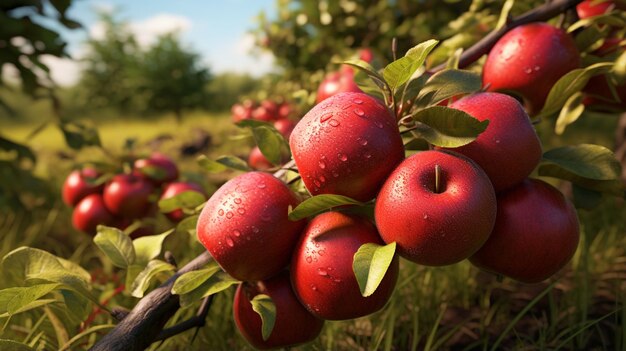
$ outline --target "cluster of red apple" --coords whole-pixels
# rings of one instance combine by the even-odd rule
[[[355,72],[353,68],[345,65],[340,68],[339,71],[329,73],[320,84],[317,91],[316,102],[318,103],[336,94],[344,92],[363,92],[356,83],[354,77]],[[370,49],[364,48],[359,51],[358,55],[359,59],[365,62],[370,63],[374,60],[374,54]]]
[[[542,147],[528,114],[518,100],[496,91],[512,92],[523,98],[529,111],[535,112],[541,109],[552,86],[566,73],[580,66],[580,57],[572,38],[563,31],[542,22],[518,27],[502,37],[490,53],[483,69],[483,85],[490,89],[455,100],[449,107],[463,111],[480,121],[489,120],[488,128],[469,144],[453,149],[435,148],[417,153],[405,159],[403,141],[395,114],[379,100],[360,92],[343,92],[326,98],[310,110],[295,127],[289,141],[293,157],[305,187],[311,195],[329,194],[342,195],[366,203],[374,199],[374,221],[343,206],[304,220],[290,221],[287,214],[300,203],[300,197],[282,181],[266,173],[252,172],[241,175],[224,184],[207,202],[200,215],[197,227],[198,238],[225,272],[244,282],[237,289],[233,308],[236,324],[246,339],[257,348],[279,347],[310,341],[319,334],[324,320],[342,320],[360,317],[380,310],[391,296],[398,276],[400,256],[414,263],[431,266],[450,265],[466,259],[480,268],[527,283],[540,282],[552,276],[568,263],[575,252],[579,241],[579,226],[575,208],[555,187],[541,180],[528,178],[542,157]],[[394,243],[397,249],[374,293],[362,294],[353,267],[355,253],[366,244],[382,246]],[[255,312],[254,301],[260,295],[268,295],[276,306],[276,319],[271,333],[263,338],[261,317]]]
[[[87,167],[72,171],[65,180],[62,190],[62,196],[65,203],[74,208],[72,219],[73,226],[77,229],[91,235],[95,235],[99,224],[125,229],[136,221],[140,221],[137,225],[133,225],[129,234],[132,238],[154,234],[154,227],[150,220],[156,216],[157,210],[156,199],[168,199],[186,191],[192,191],[200,193],[206,197],[204,189],[198,183],[178,181],[179,173],[176,164],[164,154],[154,153],[149,157],[135,160],[131,172],[105,176],[99,171],[91,167]],[[178,222],[184,218],[184,213],[180,208],[165,214],[172,222]]]

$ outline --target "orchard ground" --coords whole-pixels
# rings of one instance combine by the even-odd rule
[[[468,262],[441,268],[417,266],[403,261],[397,288],[388,306],[374,315],[351,321],[327,323],[319,339],[295,349],[310,350],[331,349],[335,350],[374,349],[392,350],[453,348],[458,349],[580,349],[581,345],[602,349],[608,344],[626,350],[626,309],[618,307],[626,305],[626,206],[622,200],[607,199],[599,208],[579,212],[582,238],[575,257],[565,270],[549,281],[536,285],[523,285],[506,278],[502,281],[471,266]],[[136,138],[136,152],[146,154],[153,150],[146,144],[161,135],[170,135],[174,139],[163,141],[157,149],[174,158],[183,172],[202,177],[216,187],[232,176],[231,172],[211,175],[202,171],[195,161],[197,156],[180,156],[180,146],[196,137],[200,129],[211,135],[210,145],[204,155],[213,159],[226,153],[245,157],[252,146],[252,139],[239,137],[242,132],[233,125],[228,114],[213,115],[191,113],[178,125],[173,116],[163,116],[149,120],[130,116],[99,122],[97,126],[104,147],[114,153],[120,153],[127,138]],[[75,231],[70,225],[71,210],[58,197],[52,211],[37,211],[17,217],[10,214],[0,218],[0,230],[3,234],[2,255],[17,247],[26,245],[41,248],[74,261],[91,270],[96,280],[94,290],[102,301],[118,286],[113,268],[87,235]],[[210,311],[206,326],[200,329],[194,342],[194,332],[190,331],[165,341],[162,345],[155,343],[151,349],[183,350],[194,349],[251,349],[236,330],[232,318],[233,288],[216,296]],[[68,152],[58,128],[49,127],[27,142],[39,156],[37,174],[55,180],[59,192],[63,180],[75,162],[105,160],[106,156],[96,148],[79,151],[74,160],[66,160],[63,154]],[[612,148],[617,116],[587,114],[558,137],[551,133],[554,121],[544,120],[536,126],[547,151],[554,143],[595,143]],[[164,245],[165,249],[172,251],[178,263],[183,264],[205,250],[192,235],[180,232],[169,236]],[[28,330],[18,327],[37,323],[32,314],[28,312],[13,317],[2,338],[22,340],[31,337]],[[36,125],[16,125],[4,122],[2,131],[18,142],[24,142]],[[136,302],[135,298],[118,294],[110,305],[131,308]],[[195,308],[183,308],[167,324],[173,325],[195,314]],[[96,324],[113,326],[114,320],[108,314],[100,314]],[[45,320],[42,327],[54,329],[55,325]],[[162,229],[167,229],[168,223],[162,218]]]

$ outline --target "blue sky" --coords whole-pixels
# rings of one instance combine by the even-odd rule
[[[159,34],[173,30],[180,30],[183,42],[201,54],[214,73],[227,71],[246,72],[256,75],[264,74],[273,68],[271,54],[255,55],[247,53],[252,45],[252,37],[246,33],[255,27],[255,18],[262,9],[271,16],[275,11],[275,0],[216,0],[212,1],[190,0],[154,0],[146,1],[102,0],[76,0],[70,9],[68,16],[82,23],[85,28],[71,31],[63,31],[62,35],[69,43],[68,51],[74,57],[79,57],[85,53],[84,41],[90,36],[97,37],[102,34],[102,26],[98,22],[97,10],[111,11],[115,9],[118,17],[129,23],[130,28],[137,36],[141,44],[148,45]],[[59,83],[65,85],[73,83],[79,75],[80,67],[76,62],[51,58],[47,62],[51,67],[53,78]]]

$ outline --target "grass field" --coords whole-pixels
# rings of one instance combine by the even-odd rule
[[[479,271],[467,262],[440,268],[417,266],[402,260],[400,277],[394,296],[385,309],[371,316],[344,322],[327,322],[320,338],[310,344],[295,348],[299,350],[502,350],[626,350],[626,207],[621,200],[608,199],[596,209],[579,212],[581,224],[581,241],[576,255],[569,266],[555,277],[541,284],[524,285]],[[246,156],[251,142],[237,137],[240,132],[231,124],[227,115],[208,115],[194,112],[180,126],[168,116],[152,120],[115,120],[97,125],[105,149],[112,154],[120,153],[127,139],[136,137],[137,153],[147,153],[152,149],[146,143],[160,135],[170,134],[174,139],[162,143],[158,149],[180,159],[181,168],[190,173],[203,174],[209,182],[220,183],[225,176],[207,176],[195,165],[195,157],[176,156],[181,144],[192,139],[201,128],[211,134],[212,142],[207,154],[210,158],[229,153]],[[0,220],[0,230],[3,234],[2,255],[21,245],[40,247],[76,261],[92,270],[101,268],[108,280],[94,285],[104,299],[114,290],[113,276],[119,273],[104,259],[87,236],[70,229],[70,210],[58,201],[49,210],[17,215],[9,214]],[[240,350],[251,349],[236,330],[232,318],[231,303],[234,290],[230,289],[215,298],[206,325],[196,333],[190,331],[153,346],[155,350]],[[18,125],[4,129],[3,133],[17,141],[28,142],[39,156],[38,174],[55,180],[57,187],[75,162],[65,157],[76,157],[77,161],[104,160],[109,156],[93,147],[76,153],[67,150],[57,127],[49,127],[27,141],[27,137],[35,125]],[[584,118],[561,137],[551,137],[551,122],[543,121],[538,127],[546,148],[564,142],[592,142],[611,147],[616,118],[593,115]],[[41,323],[42,343],[54,349],[59,333],[53,321],[35,312],[26,312],[8,321],[0,319],[5,325],[1,337],[29,341],[39,336],[29,332],[36,323]],[[166,240],[165,247],[173,252],[179,263],[184,263],[204,250],[194,238],[186,233],[175,233]],[[112,302],[112,306],[132,307],[137,299],[119,295]],[[195,307],[180,310],[170,325],[195,315]],[[93,324],[114,323],[110,316],[100,315]],[[84,338],[85,347],[97,337],[95,333]],[[71,337],[77,330],[66,330]]]

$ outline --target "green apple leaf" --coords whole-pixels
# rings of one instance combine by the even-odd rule
[[[356,68],[361,72],[368,76],[370,79],[379,89],[384,90],[388,87],[384,77],[379,73],[368,63],[364,61],[360,60],[349,60],[340,63]],[[359,83],[359,87],[361,86]]]
[[[363,203],[343,195],[325,194],[320,194],[307,199],[298,205],[296,208],[289,212],[288,216],[291,221],[296,221],[316,215],[330,209],[341,206],[352,205],[363,206]]]
[[[148,288],[152,280],[158,275],[162,273],[170,272],[174,272],[176,268],[172,265],[163,261],[159,260],[151,260],[143,270],[138,274],[133,283],[131,287],[131,295],[138,298],[142,298],[145,292]]]
[[[404,146],[405,150],[415,150],[420,151],[427,150],[429,149],[429,145],[424,139],[420,138],[412,138],[410,139],[404,143]]]
[[[261,121],[253,119],[246,119],[236,123],[237,126],[241,128],[251,128],[251,129],[259,127],[266,127],[271,129],[275,129],[273,125],[269,122]]]
[[[84,297],[78,293],[71,290],[61,290],[61,295],[63,296],[63,300],[69,316],[73,318],[75,323],[79,324],[84,321],[92,310],[92,307],[89,303],[88,299]]]
[[[247,162],[235,156],[229,155],[221,156],[215,160],[211,160],[204,155],[198,157],[197,161],[200,167],[201,167],[208,172],[213,173],[217,173],[222,172],[230,168],[231,169],[242,171],[250,171],[250,168],[248,167]]]
[[[603,40],[606,36],[606,30],[608,30],[608,26],[605,31],[601,29],[597,26],[590,26],[581,30],[575,37],[576,46],[580,52],[592,52],[597,49],[603,44]]]
[[[207,280],[220,270],[220,267],[216,264],[210,264],[209,267],[199,270],[189,272],[185,273],[176,279],[172,288],[172,294],[180,295],[189,293],[199,287]]]
[[[159,208],[162,213],[168,213],[173,211],[177,209],[183,209],[194,208],[200,205],[206,201],[205,196],[201,193],[192,190],[188,190],[180,193],[170,198],[159,200],[158,204]]]
[[[285,156],[290,154],[288,144],[282,135],[274,128],[269,128],[265,126],[253,128],[253,135],[257,145],[264,156],[274,165],[280,165]]]
[[[101,146],[101,142],[96,128],[87,125],[79,122],[68,122],[64,121],[58,124],[64,136],[67,144],[71,148],[77,150],[87,146]]]
[[[263,340],[267,340],[271,334],[272,330],[273,330],[276,318],[276,307],[274,303],[268,295],[262,294],[257,295],[250,301],[253,309],[260,316],[262,323],[262,336]]]
[[[597,207],[600,203],[602,199],[602,193],[597,191],[581,187],[573,183],[572,188],[573,202],[576,208],[588,209],[589,210]]]
[[[565,103],[558,116],[555,127],[555,133],[560,136],[565,130],[567,126],[575,122],[581,116],[585,109],[585,105],[582,103],[583,98],[583,94],[579,92],[572,95]]]
[[[200,214],[196,214],[185,218],[176,226],[176,231],[179,232],[183,232],[187,233],[191,235],[195,235],[196,231],[197,222]]]
[[[32,303],[38,300],[58,288],[61,284],[53,283],[42,284],[26,287],[13,287],[0,290],[0,314],[6,313],[10,316],[24,311]],[[57,301],[53,299],[52,301]]]
[[[129,236],[125,234],[120,230],[116,228],[99,225],[98,228],[98,232],[94,238],[94,242],[112,262],[116,267],[125,268],[134,263],[136,256],[135,249]]]
[[[428,54],[431,52],[438,43],[438,41],[431,39],[419,44],[408,51],[405,56],[391,63],[384,68],[382,75],[394,94],[396,89],[406,83],[413,75],[424,63]]]
[[[544,106],[537,116],[537,118],[545,118],[555,113],[561,109],[569,98],[576,93],[581,91],[591,77],[601,74],[609,72],[614,65],[611,63],[598,63],[587,67],[570,71],[559,79],[551,89],[545,102]]]
[[[363,244],[354,255],[353,260],[353,270],[359,286],[362,297],[368,297],[374,293],[384,278],[388,269],[395,257],[396,243],[393,242],[384,246],[372,243]]]
[[[175,229],[171,229],[161,234],[155,235],[151,235],[138,238],[133,240],[132,242],[136,254],[135,263],[142,265],[147,263],[151,260],[157,257],[161,252],[162,248],[162,244],[166,237],[173,233]]]
[[[181,294],[180,299],[181,306],[186,307],[203,298],[220,292],[240,282],[224,272],[219,270],[205,280],[198,286],[194,289],[184,294]]]
[[[468,144],[476,139],[481,133],[485,131],[489,124],[489,120],[480,121],[463,111],[442,106],[432,106],[416,112],[412,118],[418,122],[416,132],[423,138],[430,143],[436,146],[450,148],[459,147]]]
[[[9,351],[35,351],[35,349],[27,345],[17,341],[6,339],[0,339],[0,350]]]
[[[482,79],[480,74],[471,71],[454,69],[447,69],[442,71],[438,72],[431,76],[419,94],[419,99],[429,98],[429,103],[433,105],[450,98],[463,94],[473,93],[480,90],[482,86]]]
[[[161,167],[153,165],[147,165],[145,166],[140,168],[139,171],[144,175],[151,179],[158,180],[163,180],[168,176],[168,172],[164,169]]]

